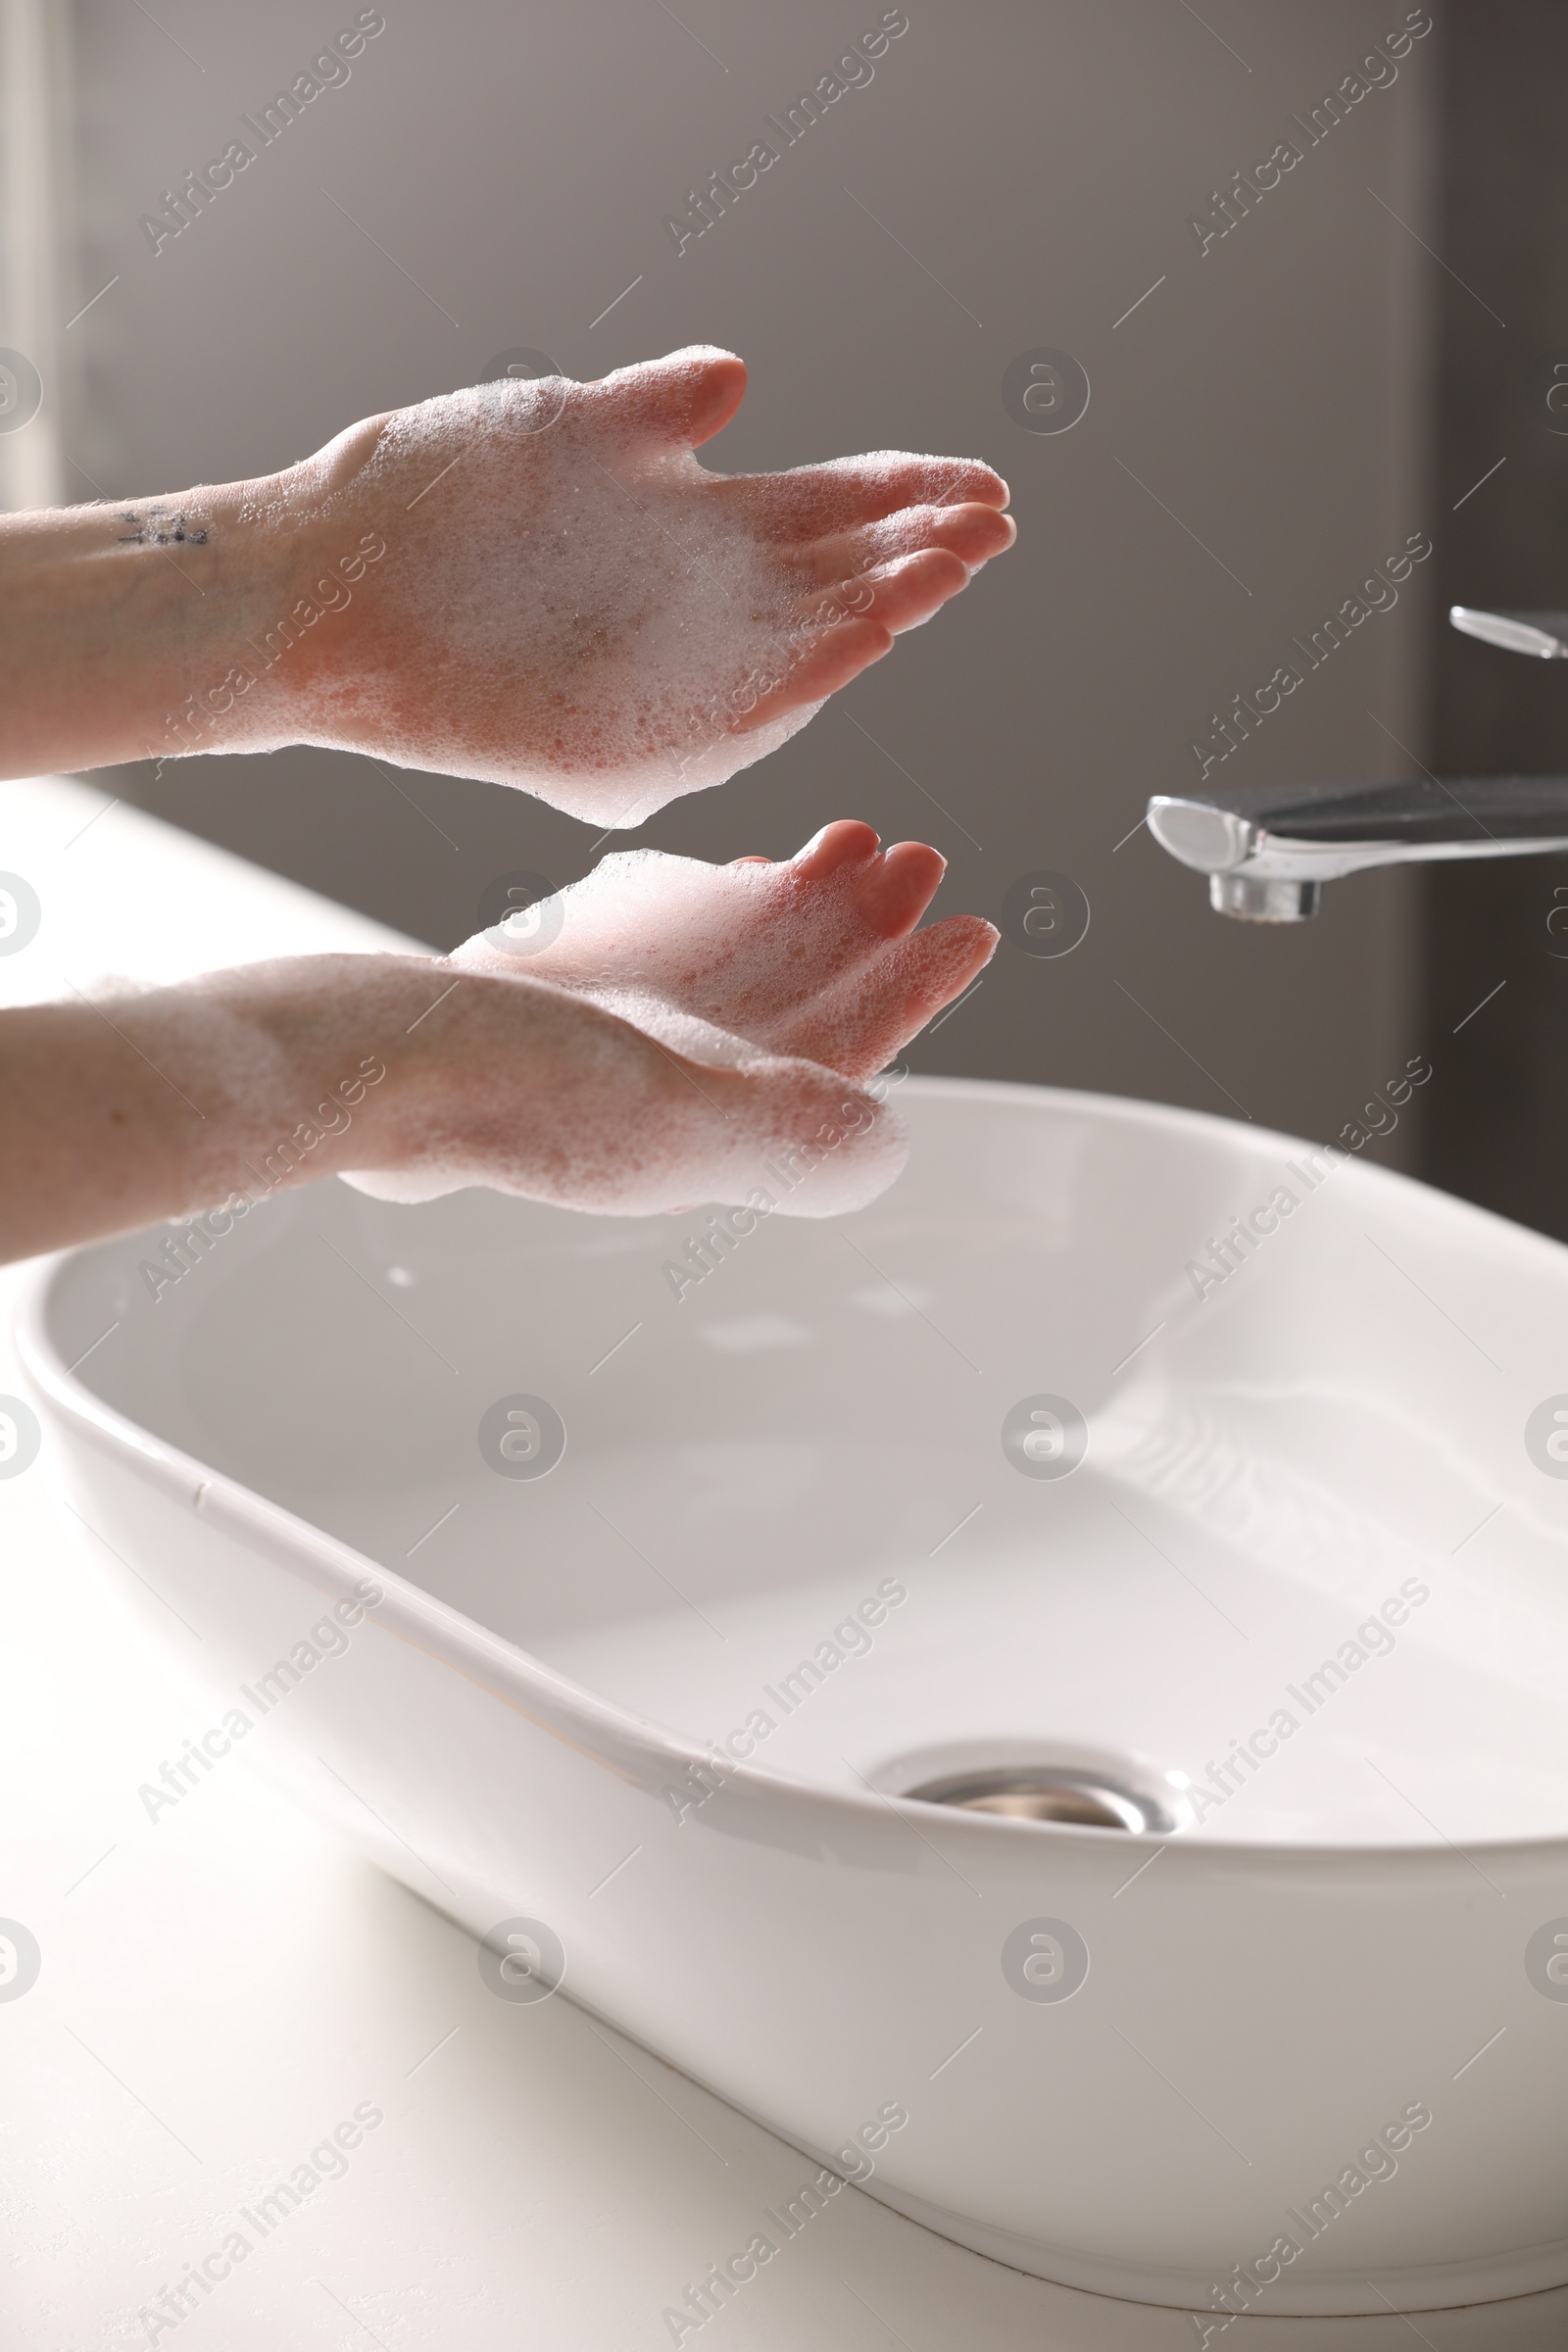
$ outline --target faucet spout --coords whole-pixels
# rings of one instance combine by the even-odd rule
[[[1557,612],[1480,609],[1457,605],[1449,608],[1448,619],[1455,630],[1507,651],[1547,660],[1568,658],[1568,612]]]
[[[1211,796],[1153,796],[1147,807],[1151,833],[1173,858],[1209,877],[1210,904],[1216,911],[1245,920],[1274,923],[1301,921],[1318,912],[1323,882],[1371,866],[1568,851],[1568,777],[1533,776],[1442,782],[1434,778],[1365,786],[1269,786]],[[1447,615],[1454,629],[1506,651],[1545,660],[1568,659],[1568,612],[1481,609],[1454,605]]]
[[[1273,785],[1203,796],[1155,795],[1148,805],[1148,823],[1155,840],[1177,860],[1210,877],[1210,905],[1219,912],[1246,920],[1277,923],[1305,920],[1318,910],[1323,883],[1359,870],[1386,865],[1568,851],[1568,775],[1441,781],[1429,778],[1375,785]]]

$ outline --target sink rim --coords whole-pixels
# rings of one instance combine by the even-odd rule
[[[97,1450],[172,1496],[219,1531],[254,1544],[335,1598],[368,1574],[383,1588],[375,1622],[473,1679],[552,1731],[564,1732],[602,1767],[624,1770],[616,1756],[643,1761],[648,1781],[709,1761],[709,1750],[681,1732],[610,1701],[458,1608],[227,1474],[205,1464],[102,1399],[69,1368],[50,1332],[50,1314],[57,1288],[77,1260],[130,1237],[117,1234],[45,1257],[25,1281],[15,1324],[19,1360],[42,1406]],[[1170,1846],[1196,1856],[1194,1867],[1249,1875],[1261,1865],[1273,1870],[1452,1870],[1452,1849],[1446,1841],[1218,1838],[1187,1825],[1165,1832],[1027,1820],[942,1807],[944,1830],[968,1840],[1003,1838],[1047,1838],[1072,1852]],[[1201,1137],[1256,1158],[1329,1148],[1213,1114],[1118,1096],[1004,1081],[916,1076],[905,1082],[916,1099],[1001,1102],[1078,1113],[1169,1133]],[[933,1806],[911,1797],[819,1781],[770,1765],[725,1759],[725,1779],[765,1800],[812,1800],[862,1825],[892,1809],[898,1819],[933,1826]],[[1477,1219],[1532,1249],[1568,1256],[1568,1247],[1394,1170],[1356,1161],[1350,1182],[1440,1200],[1465,1224]],[[1568,1853],[1567,1827],[1557,1833],[1467,1838],[1464,1849],[1498,1857]]]

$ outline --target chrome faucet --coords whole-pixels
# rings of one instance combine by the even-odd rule
[[[1375,785],[1265,785],[1222,794],[1152,797],[1146,816],[1154,839],[1177,860],[1209,876],[1210,905],[1220,913],[1265,923],[1300,921],[1318,912],[1323,882],[1362,869],[1393,864],[1568,851],[1568,775],[1443,781],[1428,778]],[[1568,659],[1568,612],[1485,611],[1455,606],[1448,615],[1453,627],[1505,650],[1544,659]]]

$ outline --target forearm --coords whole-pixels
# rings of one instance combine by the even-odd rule
[[[341,437],[318,457],[275,475],[166,497],[0,516],[0,778],[220,750],[259,750],[308,738],[321,681],[344,656],[330,617],[355,602],[355,584],[387,550],[381,534],[333,514],[336,494],[373,446],[380,423],[373,419]]]
[[[901,1124],[850,1082],[804,1059],[697,1060],[563,986],[415,956],[308,956],[225,971],[152,994],[0,1012],[0,1260],[61,1248],[241,1199],[253,1205],[275,1192],[335,1172],[374,1176],[389,1198],[422,1199],[472,1184],[602,1214],[642,1215],[706,1200],[743,1201],[798,1152],[812,1177],[784,1212],[826,1216],[874,1199],[904,1163]]]
[[[210,976],[200,982],[140,996],[20,1008],[0,1013],[0,1088],[8,1112],[0,1127],[0,1257],[15,1258],[191,1212],[239,1194],[252,1201],[276,1189],[347,1166],[395,1163],[400,1152],[403,1107],[424,1078],[415,1025],[449,983],[417,956],[298,958]]]

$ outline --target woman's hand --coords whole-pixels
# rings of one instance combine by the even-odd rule
[[[734,416],[746,380],[738,358],[695,349],[581,385],[560,378],[487,384],[362,422],[282,474],[164,499],[0,518],[0,775],[304,742],[360,750],[394,761],[519,785],[598,826],[632,826],[675,796],[719,781],[784,740],[832,693],[932,613],[1013,537],[1004,484],[983,464],[885,454],[764,476],[710,473],[692,453]]]
[[[818,1066],[723,1042],[717,1061],[685,1054],[600,1005],[543,980],[454,971],[442,959],[393,956],[301,957],[240,968],[145,995],[0,1012],[0,1257],[24,1256],[237,1199],[249,1203],[329,1172],[374,1171],[366,1189],[413,1200],[474,1184],[600,1213],[643,1214],[704,1200],[741,1201],[768,1181],[769,1162],[791,1170],[789,1213],[825,1216],[871,1200],[897,1175],[906,1154],[902,1125],[869,1095]]]
[[[715,1031],[768,1054],[804,1057],[860,1082],[873,1075],[973,981],[993,954],[999,934],[982,918],[959,915],[916,931],[945,871],[945,860],[929,846],[906,841],[882,852],[870,826],[844,820],[826,826],[789,861],[744,858],[724,867],[646,850],[606,857],[582,882],[470,939],[449,959],[454,969],[543,978],[592,1000],[668,1043],[702,1054],[706,1032]]]

